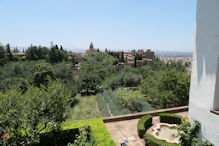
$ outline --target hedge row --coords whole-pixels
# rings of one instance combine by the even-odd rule
[[[144,139],[146,146],[179,146],[179,144],[173,143],[169,143],[165,141],[158,139],[153,136],[149,134],[145,133],[144,135]]]
[[[146,115],[144,116],[138,121],[137,126],[137,131],[140,138],[144,138],[143,137],[149,127],[150,128],[152,125],[152,116],[150,115]]]
[[[73,129],[82,127],[87,125],[91,127],[92,131],[92,135],[95,140],[96,145],[99,146],[116,146],[104,124],[103,120],[101,119],[88,119],[90,120],[86,120],[78,121],[68,122],[62,123],[62,129],[64,130],[69,129]]]
[[[98,108],[99,108],[101,112],[103,117],[109,117],[110,115],[108,110],[107,105],[103,98],[102,94],[98,94],[96,97],[98,102]]]
[[[65,146],[69,143],[74,143],[75,138],[76,140],[76,135],[79,135],[79,129],[81,128],[76,128],[72,129],[68,129],[59,131],[54,131],[46,133],[42,133],[39,139],[40,139],[40,142],[32,146],[47,146],[52,145],[50,146],[56,145],[61,146]],[[92,130],[90,126],[88,126],[89,136],[90,134],[88,141],[89,139],[88,143],[93,146],[96,146],[95,139],[94,139]]]
[[[165,113],[161,113],[159,114],[160,122],[163,123],[176,124],[180,125],[182,122],[182,117],[178,115],[174,114]]]

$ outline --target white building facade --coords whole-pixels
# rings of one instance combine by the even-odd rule
[[[197,5],[196,28],[196,34],[195,47],[193,57],[193,65],[191,79],[189,109],[189,118],[192,122],[192,120],[196,120],[200,122],[202,127],[201,128],[201,138],[206,139],[215,144],[215,146],[219,146],[219,113],[219,95],[219,0],[197,0]]]

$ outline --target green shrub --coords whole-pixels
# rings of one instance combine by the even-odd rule
[[[163,123],[175,124],[179,124],[179,126],[182,122],[182,117],[178,115],[174,114],[165,113],[161,113],[159,114],[160,120],[160,122]]]
[[[143,136],[148,128],[150,128],[152,124],[152,116],[150,115],[146,115],[142,117],[138,122],[137,127],[137,131],[140,138],[143,138]]]
[[[173,143],[169,143],[165,141],[161,140],[158,139],[151,135],[146,133],[145,135],[144,133],[144,140],[146,144],[146,146],[179,146],[179,144]]]
[[[125,108],[124,108],[122,109],[121,109],[120,113],[122,114],[120,115],[127,114],[131,114],[131,111],[129,109]]]
[[[4,92],[5,91],[14,87],[18,87],[20,90],[25,91],[26,89],[26,83],[25,79],[21,78],[14,77],[10,78],[5,78],[0,81],[0,91]]]
[[[114,116],[121,115],[120,111],[122,108],[120,104],[113,102],[108,104],[110,105],[109,106],[111,111]]]
[[[65,144],[65,146],[69,143],[73,143],[76,138],[76,137],[79,133],[79,128],[74,128],[76,129],[70,129],[64,130],[57,132],[52,132],[54,131],[47,133],[45,133],[41,134],[39,139],[40,139],[39,143],[34,145],[35,146],[42,146],[55,145],[59,145],[64,146]]]
[[[84,146],[89,145],[96,146],[95,139],[93,138],[92,131],[90,126],[85,126],[79,129],[79,136],[77,133],[76,138],[74,141],[74,143],[71,142],[70,144],[69,142],[67,146]]]

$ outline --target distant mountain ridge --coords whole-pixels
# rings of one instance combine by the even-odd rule
[[[193,56],[193,52],[184,52],[170,51],[155,51],[155,55],[159,57],[192,57]]]

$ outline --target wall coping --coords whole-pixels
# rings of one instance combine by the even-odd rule
[[[182,107],[177,107],[164,109],[151,111],[146,112],[142,112],[134,114],[129,114],[125,115],[117,116],[102,118],[102,119],[104,123],[113,122],[128,120],[134,119],[138,119],[145,115],[148,115],[149,114],[153,116],[157,116],[161,113],[175,113],[184,112],[188,111],[188,106],[180,106]]]

